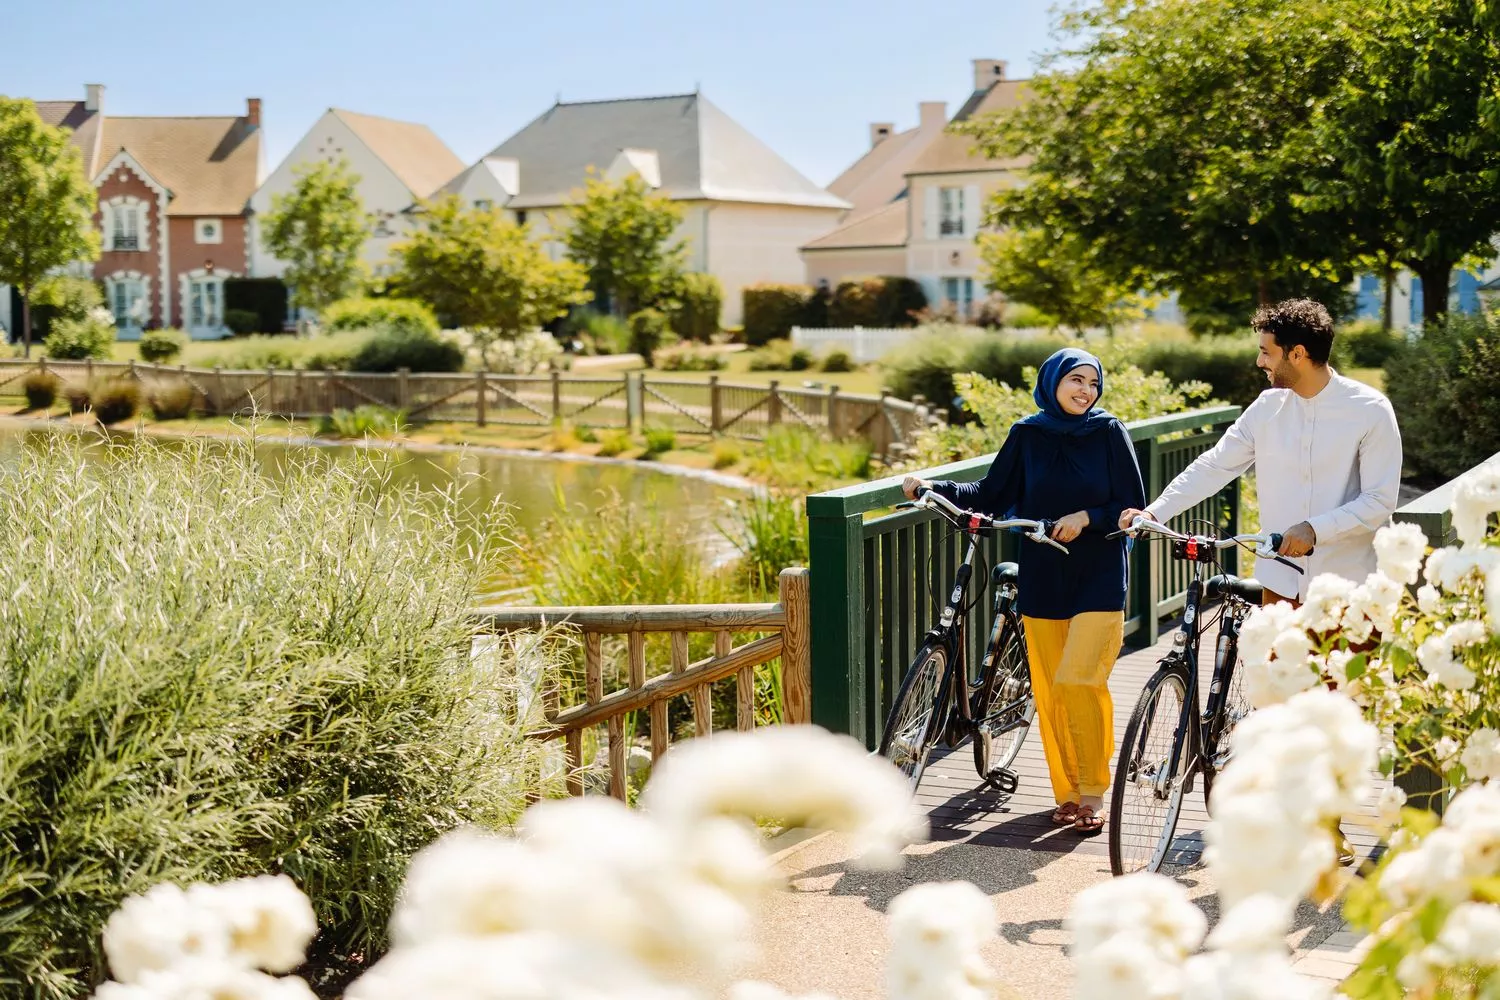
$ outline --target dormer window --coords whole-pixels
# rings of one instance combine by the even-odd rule
[[[117,196],[101,204],[101,226],[104,236],[104,249],[109,251],[132,252],[149,250],[148,226],[150,217],[148,203],[138,198],[127,196]]]
[[[195,239],[198,244],[219,244],[223,242],[223,228],[221,219],[206,219],[195,220]]]
[[[118,251],[134,251],[140,249],[140,209],[135,205],[117,207],[114,217],[112,249]]]

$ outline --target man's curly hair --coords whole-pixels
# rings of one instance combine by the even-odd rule
[[[1310,360],[1318,364],[1328,363],[1334,337],[1334,326],[1332,318],[1325,306],[1311,299],[1296,298],[1261,307],[1250,322],[1256,334],[1270,334],[1284,352],[1299,344],[1304,347]]]

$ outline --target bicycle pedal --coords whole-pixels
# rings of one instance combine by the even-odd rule
[[[1019,789],[1019,774],[1007,768],[994,768],[985,777],[985,782],[1000,793],[1006,795],[1013,795]]]

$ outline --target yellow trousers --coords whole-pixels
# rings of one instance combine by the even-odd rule
[[[1123,611],[1085,612],[1066,620],[1023,618],[1036,710],[1053,788],[1057,803],[1078,802],[1081,796],[1101,796],[1110,785],[1109,765],[1113,750],[1113,705],[1107,682],[1123,641]]]

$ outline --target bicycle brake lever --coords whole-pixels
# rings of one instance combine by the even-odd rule
[[[1048,544],[1060,550],[1065,554],[1069,554],[1068,549],[1063,545],[1044,533],[1039,532],[1037,533],[1028,534],[1028,537],[1034,541]]]
[[[1271,558],[1275,561],[1283,564],[1291,568],[1300,574],[1305,574],[1305,569],[1297,565],[1288,559],[1278,555],[1273,555]]]
[[[1113,540],[1121,537],[1130,535],[1131,533],[1129,529],[1123,529],[1108,533],[1105,537],[1108,540]]]

